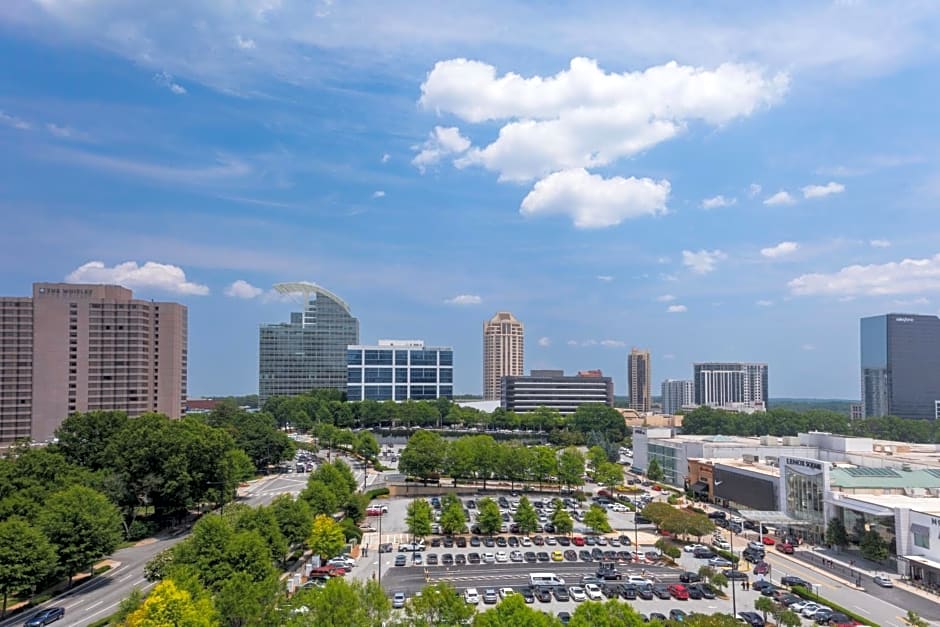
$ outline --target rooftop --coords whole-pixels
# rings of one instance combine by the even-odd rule
[[[830,470],[830,483],[834,486],[853,489],[862,488],[892,488],[896,489],[911,488],[917,489],[940,488],[940,468],[909,470],[890,468],[879,468],[848,466],[838,466]]]
[[[840,500],[851,500],[887,510],[896,509],[908,509],[931,515],[940,515],[940,498],[934,497],[914,497],[896,494],[852,494],[843,496],[836,500],[837,505]]]

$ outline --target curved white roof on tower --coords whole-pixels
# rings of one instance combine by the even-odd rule
[[[300,282],[292,282],[278,283],[273,286],[274,290],[281,294],[303,294],[305,302],[310,300],[310,294],[323,295],[339,304],[348,314],[352,315],[349,305],[342,299],[334,293],[314,283],[302,281]]]

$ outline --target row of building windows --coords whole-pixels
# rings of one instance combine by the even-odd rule
[[[386,366],[394,365],[399,366],[453,366],[453,352],[448,350],[443,351],[433,350],[417,350],[413,349],[405,350],[380,349],[382,350],[368,349],[364,350],[347,350],[347,365]]]
[[[350,400],[374,400],[379,401],[394,400],[398,401],[409,400],[432,400],[440,397],[451,398],[453,394],[453,387],[449,385],[436,386],[432,385],[370,385],[363,386],[352,385],[347,387],[347,395]]]
[[[371,368],[361,368],[353,367],[348,369],[347,383],[393,383],[421,383],[453,383],[453,373],[452,368],[387,368],[383,367]]]

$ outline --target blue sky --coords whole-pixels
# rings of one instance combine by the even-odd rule
[[[858,317],[891,311],[937,314],[940,268],[938,73],[940,7],[928,2],[738,3],[662,3],[368,2],[271,0],[135,3],[112,0],[6,0],[0,11],[0,172],[0,294],[27,294],[33,281],[62,279],[123,282],[142,297],[185,302],[190,310],[190,391],[193,396],[257,391],[257,325],[286,319],[293,306],[269,295],[273,282],[312,280],[343,296],[361,320],[361,339],[414,338],[455,346],[457,392],[481,391],[481,323],[498,310],[510,310],[527,325],[526,367],[602,368],[624,394],[625,356],[632,345],[652,350],[654,380],[690,377],[693,360],[768,361],[772,396],[858,397]]]

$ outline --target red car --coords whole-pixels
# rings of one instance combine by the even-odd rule
[[[580,536],[574,536],[572,539],[574,545],[579,546],[583,546],[585,545],[585,541],[584,537]]]
[[[794,554],[794,548],[792,544],[785,542],[781,542],[776,544],[776,550],[786,554]]]
[[[312,569],[309,578],[315,578],[319,576],[327,576],[334,577],[343,576],[346,574],[346,570],[341,567],[328,565]]]
[[[753,570],[753,574],[758,575],[767,575],[770,570],[770,565],[764,561],[759,561],[755,566]]]
[[[689,594],[688,590],[684,585],[680,584],[672,584],[668,586],[668,592],[674,599],[679,600],[689,600]]]
[[[660,485],[656,484],[651,488],[655,491],[662,491],[662,487]]]
[[[768,546],[777,544],[776,543],[776,541],[773,537],[769,536],[763,536],[762,541],[763,544]]]

